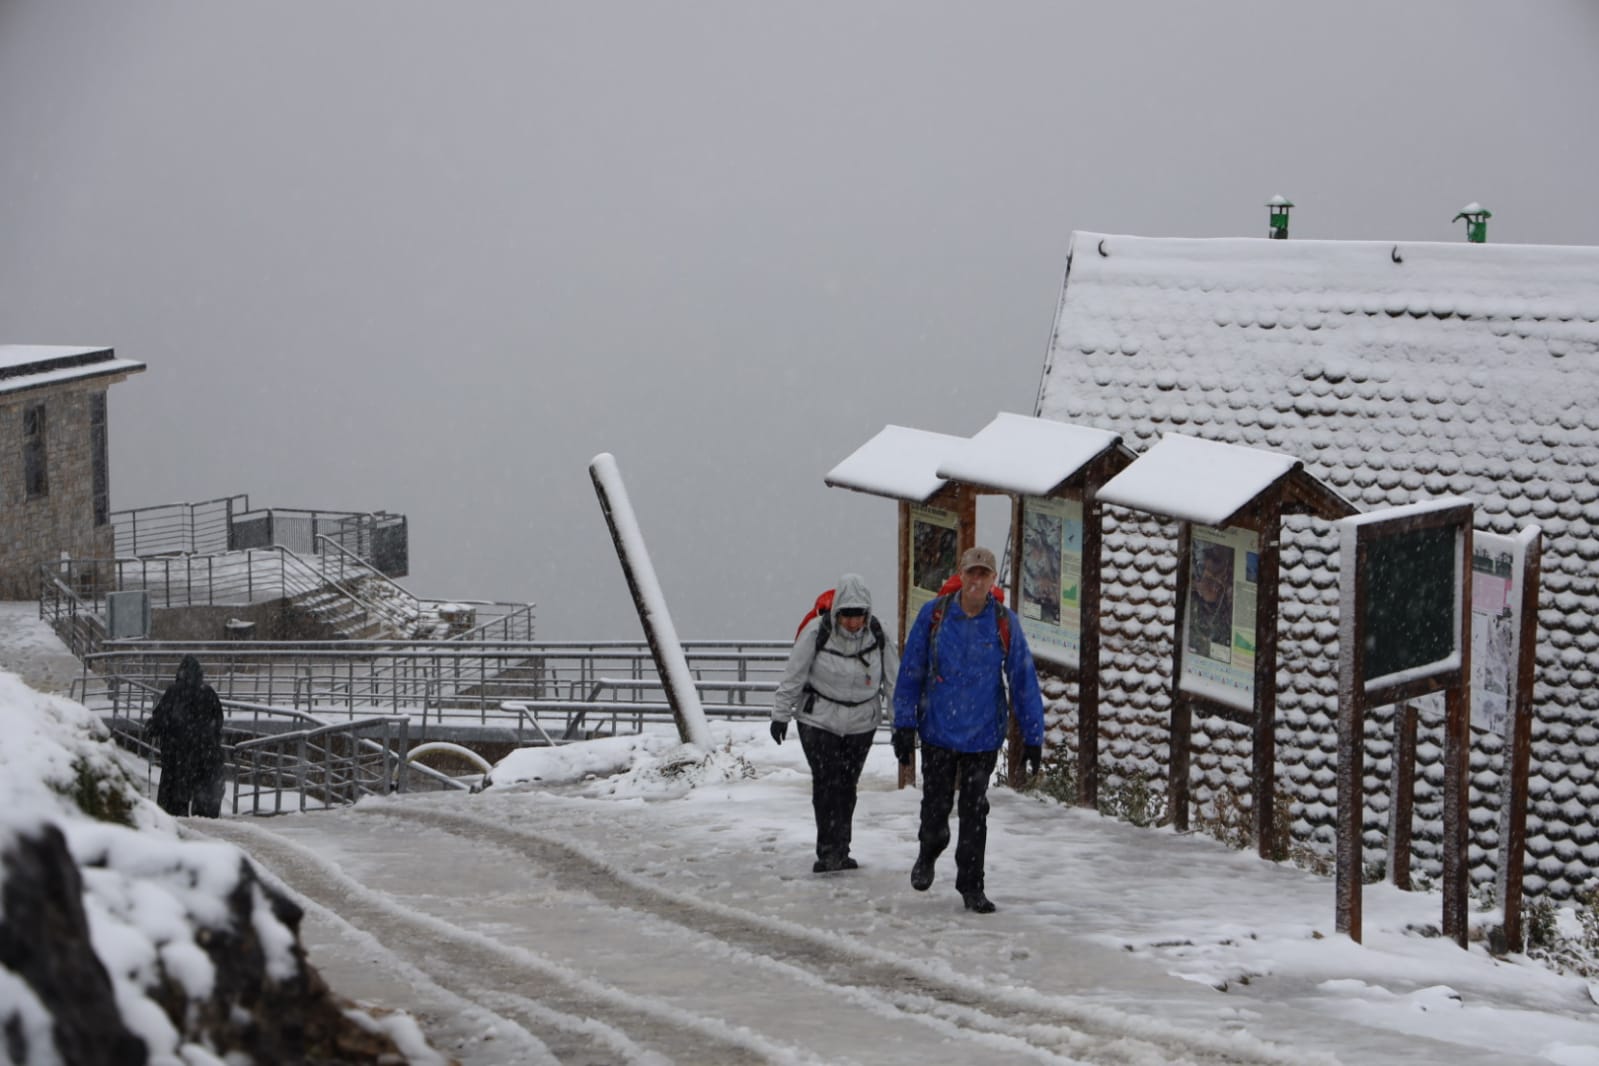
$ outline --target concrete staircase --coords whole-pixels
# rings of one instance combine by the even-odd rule
[[[333,639],[371,640],[380,639],[404,639],[409,635],[394,632],[390,625],[336,586],[328,585],[294,595],[287,600],[292,608],[304,613],[329,630]]]

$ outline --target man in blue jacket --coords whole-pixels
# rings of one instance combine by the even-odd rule
[[[912,888],[922,892],[932,885],[935,863],[950,841],[949,817],[959,785],[959,836],[956,848],[957,888],[967,909],[984,915],[996,909],[984,892],[984,858],[986,843],[987,791],[1007,729],[1009,713],[1015,713],[1022,732],[1025,765],[1029,776],[1039,771],[1045,727],[1040,689],[1033,660],[1017,617],[992,595],[997,568],[993,551],[976,546],[963,553],[960,562],[961,588],[924,605],[907,636],[894,695],[893,749],[902,765],[910,762],[919,732],[923,751],[923,781],[918,856],[911,873]]]

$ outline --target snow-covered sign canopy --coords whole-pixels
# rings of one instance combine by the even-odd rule
[[[937,472],[947,456],[965,442],[966,438],[894,425],[888,425],[832,469],[824,479],[827,485],[911,502],[926,503],[948,484]]]
[[[143,371],[147,367],[143,362],[116,358],[112,349],[90,347],[0,344],[0,393],[20,392],[39,387],[88,378],[119,376]]]
[[[1331,518],[1347,515],[1355,509],[1307,474],[1295,457],[1276,452],[1224,443],[1168,432],[1155,446],[1103,486],[1099,495],[1104,502],[1213,527],[1228,526],[1238,515],[1275,488],[1281,487],[1295,505],[1284,510],[1305,510]]]
[[[984,428],[949,454],[935,472],[940,477],[1018,495],[1043,496],[1051,493],[1084,470],[1091,462],[1114,450],[1129,462],[1133,453],[1122,447],[1120,435],[1111,431],[1003,412]]]

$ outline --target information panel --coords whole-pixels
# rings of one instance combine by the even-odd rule
[[[1473,534],[1472,587],[1471,726],[1505,737],[1506,724],[1514,704],[1514,689],[1517,673],[1517,639],[1521,625],[1521,591],[1518,584],[1520,540],[1479,530]]]
[[[1372,538],[1367,547],[1365,579],[1367,591],[1364,608],[1364,681],[1367,689],[1411,676],[1425,676],[1446,670],[1458,659],[1460,560],[1459,535],[1453,526],[1433,526]]]
[[[956,570],[958,550],[958,514],[953,511],[914,504],[909,507],[909,542],[906,553],[908,570],[907,581],[906,625],[907,629],[922,606],[936,598],[939,589]]]
[[[1034,655],[1077,667],[1081,637],[1081,582],[1083,566],[1083,507],[1079,500],[1026,497],[1022,501],[1022,573],[1018,605],[1024,631]]]
[[[1183,638],[1179,686],[1185,691],[1245,710],[1253,710],[1256,649],[1256,605],[1259,575],[1260,538],[1257,532],[1236,527],[1218,528],[1195,525],[1191,527],[1191,550],[1187,600],[1183,613]]]

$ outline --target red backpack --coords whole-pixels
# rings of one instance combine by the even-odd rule
[[[811,610],[805,615],[796,631],[796,639],[810,621],[819,615],[829,613],[832,605],[836,590],[831,587],[817,597]]]
[[[796,640],[811,620],[819,616],[823,619],[816,632],[816,652],[821,653],[832,632],[832,618],[831,609],[836,590],[831,588],[819,594],[811,610],[804,616],[796,633]],[[875,614],[869,617],[870,630],[874,638],[873,646],[858,655],[863,661],[869,652],[880,650],[886,640],[880,623]]]

